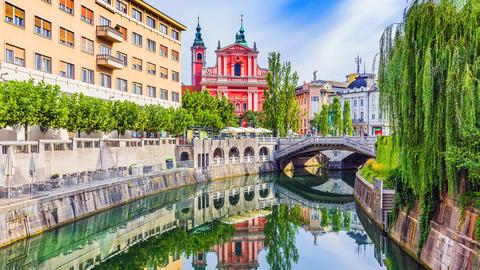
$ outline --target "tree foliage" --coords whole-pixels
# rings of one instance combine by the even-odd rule
[[[382,35],[381,44],[379,79],[380,98],[383,109],[389,113],[393,131],[398,140],[401,179],[405,182],[405,189],[411,188],[415,196],[419,198],[422,211],[421,224],[422,235],[420,243],[424,242],[439,194],[446,190],[453,196],[457,196],[460,185],[466,190],[478,187],[480,180],[480,100],[479,89],[480,65],[478,61],[480,54],[480,20],[480,2],[472,0],[463,1],[447,0],[442,1],[424,0],[416,0],[407,11],[402,24],[389,26]]]
[[[263,125],[273,131],[276,136],[285,136],[289,130],[297,130],[300,125],[300,108],[295,99],[295,88],[298,82],[298,77],[297,72],[292,72],[290,62],[281,63],[280,54],[275,52],[269,54],[268,64],[270,72],[268,73],[266,78],[269,88],[265,93],[265,98],[263,106],[264,116],[264,121]]]
[[[340,136],[344,135],[353,136],[353,126],[352,122],[350,108],[350,102],[345,100],[342,113],[341,103],[338,97],[334,97],[332,105],[324,104],[320,113],[315,113],[314,117],[311,122],[312,127],[314,128],[324,136],[329,135],[336,136]]]
[[[353,134],[353,127],[351,115],[350,102],[351,101],[347,100],[344,103],[343,108],[342,127],[342,131],[344,135],[352,136]]]

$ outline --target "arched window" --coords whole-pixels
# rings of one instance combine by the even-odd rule
[[[236,63],[234,66],[234,75],[237,76],[241,76],[241,63]]]
[[[203,57],[202,53],[197,53],[197,60],[200,61],[204,58]]]

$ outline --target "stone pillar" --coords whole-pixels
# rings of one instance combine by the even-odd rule
[[[258,92],[255,92],[254,94],[253,103],[254,101],[254,106],[253,110],[256,111],[258,111]]]
[[[252,110],[252,94],[254,94],[248,91],[247,94],[247,108],[248,110]]]

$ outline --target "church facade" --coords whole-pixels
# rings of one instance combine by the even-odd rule
[[[200,24],[196,27],[196,36],[193,44],[191,48],[192,72],[192,86],[184,86],[184,90],[198,91],[207,90],[212,96],[227,97],[234,105],[236,115],[239,116],[248,111],[261,111],[264,98],[264,93],[268,88],[266,80],[267,70],[258,66],[258,51],[255,42],[253,47],[249,47],[245,35],[245,31],[242,17],[241,27],[235,38],[235,43],[222,47],[219,40],[216,52],[216,65],[211,67],[206,67],[206,55],[207,49],[203,41]]]

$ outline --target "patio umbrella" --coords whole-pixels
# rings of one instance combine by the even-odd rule
[[[29,166],[29,170],[31,178],[31,194],[33,197],[33,187],[34,177],[36,170],[36,166],[35,162],[34,153],[32,153],[31,156]]]
[[[274,133],[272,131],[261,127],[260,128],[256,128],[259,133]]]
[[[15,160],[13,150],[13,146],[10,146],[7,153],[5,167],[4,173],[5,177],[5,184],[7,187],[7,193],[8,193],[7,197],[10,197],[10,190],[8,186],[11,184],[11,178],[15,173],[15,169],[16,165],[15,164]]]

